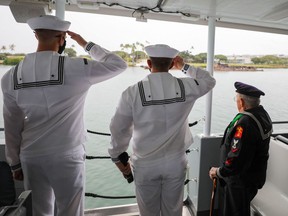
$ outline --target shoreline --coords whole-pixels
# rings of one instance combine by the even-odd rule
[[[252,65],[236,64],[238,65],[230,64],[232,65],[224,64],[214,64],[214,71],[221,72],[263,72],[265,68],[266,69],[288,69],[288,65]],[[147,65],[133,64],[132,64],[128,62],[128,67],[140,67],[148,70],[148,69]],[[206,64],[204,63],[187,63],[196,67],[206,68]],[[13,66],[16,64],[7,65],[2,63],[5,61],[1,60],[0,61],[0,66]]]

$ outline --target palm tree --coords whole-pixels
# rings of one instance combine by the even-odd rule
[[[127,50],[131,51],[127,53],[131,54],[130,55],[132,59],[132,61],[134,64],[137,59],[137,55],[136,51],[140,50],[138,49],[140,48],[143,52],[144,48],[144,45],[142,43],[138,42],[130,44],[120,44],[121,50]]]
[[[6,46],[3,45],[1,48],[1,51],[4,53],[6,50],[7,49]]]
[[[9,48],[13,54],[14,51],[16,46],[14,44],[10,44],[12,45],[9,45]]]

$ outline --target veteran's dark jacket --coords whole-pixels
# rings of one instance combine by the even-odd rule
[[[259,106],[255,108],[247,110],[243,113],[238,113],[236,116],[226,129],[221,146],[221,163],[219,172],[225,182],[235,183],[240,182],[246,186],[251,186],[259,189],[263,187],[266,177],[267,162],[269,157],[269,148],[270,136],[272,132],[272,124],[269,116],[262,106]]]

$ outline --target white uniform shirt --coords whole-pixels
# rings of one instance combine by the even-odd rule
[[[130,143],[133,151],[131,158],[134,165],[137,164],[143,166],[156,162],[164,157],[177,157],[184,154],[187,149],[193,142],[193,138],[189,128],[187,119],[196,99],[204,95],[215,86],[216,81],[207,71],[190,66],[187,72],[188,77],[182,78],[176,78],[169,73],[151,73],[144,79],[138,83],[131,86],[123,92],[115,114],[111,121],[110,128],[112,136],[111,145],[108,151],[112,158],[115,159],[123,152],[127,150]]]
[[[25,158],[62,154],[83,145],[86,139],[86,131],[84,127],[83,115],[84,103],[88,90],[92,85],[113,77],[124,71],[128,65],[118,56],[91,42],[86,45],[85,49],[95,61],[79,58],[74,58],[64,57],[55,52],[47,51],[32,53],[27,55],[18,67],[11,68],[2,78],[2,88],[4,100],[4,110],[3,108],[6,148],[6,156],[9,164],[13,166],[19,165],[20,161],[19,154]]]

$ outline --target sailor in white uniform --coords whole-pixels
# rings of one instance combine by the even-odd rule
[[[125,70],[127,65],[120,57],[97,45],[92,42],[88,42],[79,35],[68,30],[70,22],[62,20],[54,16],[39,16],[26,21],[34,31],[38,42],[37,52],[26,55],[24,59],[16,67],[12,67],[3,77],[1,83],[4,101],[4,121],[6,145],[6,158],[12,169],[15,179],[20,180],[24,178],[24,185],[26,190],[32,190],[33,206],[33,216],[54,216],[54,203],[56,202],[58,216],[79,216],[84,215],[85,150],[86,132],[83,119],[84,102],[89,88],[93,85],[116,76]],[[93,60],[78,58],[70,58],[59,54],[64,49],[66,33],[89,53]]]
[[[182,215],[183,198],[184,185],[187,161],[185,152],[193,141],[192,135],[188,126],[187,118],[196,100],[211,90],[215,85],[215,79],[206,71],[183,63],[183,59],[177,56],[178,51],[166,45],[159,44],[157,45],[147,46],[145,50],[149,57],[147,62],[151,72],[148,76],[136,84],[129,87],[123,92],[115,114],[111,121],[110,128],[112,136],[111,143],[108,151],[114,161],[124,176],[128,176],[130,169],[130,163],[127,167],[119,159],[119,155],[122,155],[127,149],[130,144],[133,152],[131,158],[136,189],[136,196],[141,216],[178,216]],[[177,78],[167,72],[173,65],[177,69],[181,69],[188,77]]]

